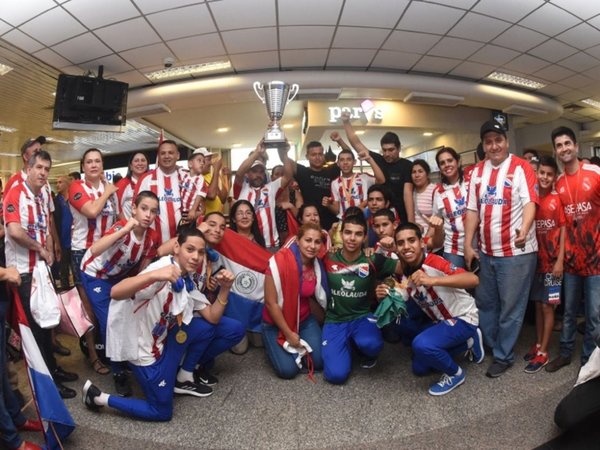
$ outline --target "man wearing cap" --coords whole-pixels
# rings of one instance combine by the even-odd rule
[[[202,173],[204,179],[208,186],[208,190],[205,203],[205,214],[216,211],[223,212],[223,207],[229,193],[230,186],[228,176],[230,172],[228,168],[222,166],[223,162],[222,157],[213,163],[212,158],[216,154],[201,146],[198,150],[204,156],[205,162]]]
[[[492,350],[494,360],[485,374],[492,378],[500,377],[514,362],[513,349],[519,334],[527,305],[531,283],[536,266],[537,242],[533,225],[538,198],[535,172],[526,161],[509,153],[509,143],[504,129],[498,122],[488,121],[481,126],[480,135],[487,160],[478,163],[472,171],[467,204],[465,227],[465,260],[467,267],[472,267],[473,260],[478,259],[480,264],[480,283],[476,290],[476,299],[484,341]],[[479,230],[479,248],[477,252],[473,247],[473,236]]]
[[[288,168],[284,168],[284,175],[271,182],[267,183],[265,163],[262,161],[266,154],[266,148],[262,139],[255,150],[251,152],[247,159],[242,162],[234,178],[233,195],[236,200],[245,199],[253,205],[257,218],[259,227],[264,237],[266,247],[270,252],[275,252],[281,244],[277,230],[275,214],[276,196],[281,189],[285,189],[291,178]]]

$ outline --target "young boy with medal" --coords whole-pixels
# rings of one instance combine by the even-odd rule
[[[201,231],[191,227],[181,227],[172,255],[167,255],[151,264],[139,275],[124,279],[111,289],[112,299],[108,321],[107,350],[113,360],[128,360],[135,376],[144,391],[145,399],[121,398],[102,392],[88,380],[83,387],[83,402],[90,409],[97,412],[101,406],[109,406],[137,418],[153,421],[169,421],[173,412],[173,392],[201,397],[213,394],[210,386],[195,382],[193,372],[197,363],[213,361],[216,356],[239,342],[244,334],[243,326],[235,320],[222,317],[234,276],[228,270],[222,270],[213,276],[220,289],[217,299],[213,305],[198,290],[190,276],[206,258],[206,241]],[[177,370],[184,354],[184,364]]]

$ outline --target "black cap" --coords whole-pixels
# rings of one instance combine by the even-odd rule
[[[24,155],[27,149],[33,145],[35,143],[40,143],[38,144],[43,145],[47,142],[45,136],[39,136],[36,138],[31,138],[26,140],[23,144],[21,148],[21,155]]]
[[[483,140],[484,135],[489,132],[494,132],[500,134],[502,134],[505,138],[506,136],[506,132],[503,126],[498,122],[494,120],[493,120],[485,122],[481,127],[480,132],[480,138]]]

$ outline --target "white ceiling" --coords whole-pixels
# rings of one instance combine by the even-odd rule
[[[263,71],[329,71],[388,72],[436,76],[440,81],[456,79],[480,82],[492,71],[498,70],[543,82],[548,85],[534,93],[554,99],[562,105],[576,104],[576,110],[565,109],[563,118],[582,123],[600,120],[600,111],[577,102],[585,98],[600,98],[600,1],[596,0],[409,0],[214,0],[1,0],[0,5],[0,61],[16,67],[14,71],[0,78],[0,124],[20,129],[14,138],[1,136],[0,151],[7,151],[28,136],[46,133],[70,139],[72,132],[50,130],[51,94],[58,73],[82,74],[104,64],[104,76],[128,82],[131,88],[143,89],[153,83],[143,74],[162,68],[164,58],[173,57],[177,66],[228,59],[233,67],[218,74],[231,76]],[[237,112],[236,103],[241,103],[239,96],[219,98],[219,102],[230,106],[173,109],[172,114],[146,117],[149,121],[194,145],[229,146],[247,136],[221,136],[214,133],[217,123],[233,119],[241,121],[258,136],[266,123],[266,113],[250,93],[244,100],[254,105],[241,107],[244,114]],[[298,123],[299,117],[291,110],[284,120]],[[342,81],[340,88],[353,88]],[[149,131],[146,138],[155,137]]]

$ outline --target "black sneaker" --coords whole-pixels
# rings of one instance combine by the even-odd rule
[[[55,382],[72,382],[78,380],[78,375],[75,373],[68,372],[63,369],[59,366],[57,366],[57,367],[52,374],[52,376]]]
[[[489,367],[486,373],[486,376],[490,378],[498,378],[512,366],[513,365],[509,363],[505,363],[498,361],[494,361]]]
[[[218,382],[218,378],[211,374],[206,370],[202,368],[198,368],[194,370],[194,381],[198,384],[202,384],[208,386],[215,386]]]
[[[132,394],[132,389],[128,374],[124,371],[119,373],[113,374],[114,383],[117,394],[122,397],[130,397]]]
[[[56,345],[53,346],[53,352],[62,356],[69,356],[71,355],[71,351],[60,343],[61,342],[56,341]]]
[[[209,386],[202,384],[198,384],[190,381],[180,382],[176,381],[174,388],[174,393],[184,395],[190,395],[200,397],[205,397],[209,396],[213,393],[213,389]]]
[[[62,383],[55,381],[55,384],[58,391],[62,399],[71,399],[75,397],[76,395],[76,391],[63,385]]]
[[[363,358],[360,364],[360,367],[366,369],[370,369],[375,367],[377,363],[377,358]]]
[[[94,399],[99,396],[101,392],[99,388],[92,384],[91,380],[87,380],[82,389],[82,400],[85,406],[89,409],[93,411],[98,411],[102,406],[95,403]]]

